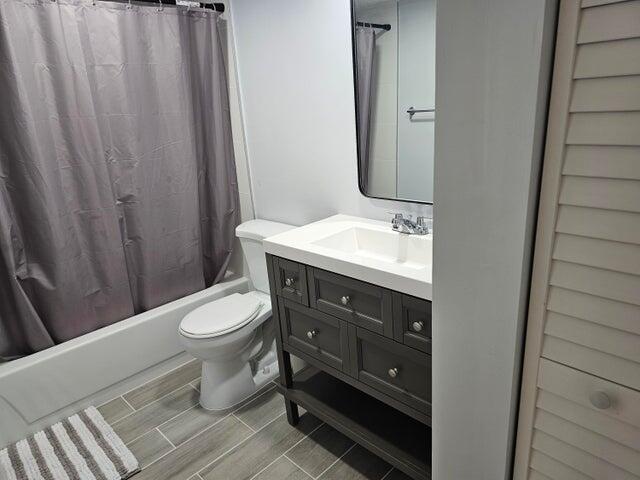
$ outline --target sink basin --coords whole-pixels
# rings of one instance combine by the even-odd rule
[[[364,226],[353,226],[313,242],[314,245],[367,259],[371,259],[394,264],[400,264],[413,269],[423,269],[432,263],[431,237],[402,234],[390,230],[384,231]]]
[[[305,225],[268,238],[263,241],[264,248],[267,253],[307,265],[336,273],[418,297],[431,300],[432,290],[432,235],[425,236],[402,234],[392,230],[391,223],[346,215],[335,215],[323,220]]]

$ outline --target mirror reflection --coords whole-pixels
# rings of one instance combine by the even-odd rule
[[[372,197],[433,203],[433,176],[435,101],[435,28],[436,0],[353,0],[354,27],[354,60],[358,137],[360,188],[364,194]]]

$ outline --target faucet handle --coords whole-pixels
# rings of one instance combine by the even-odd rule
[[[423,216],[419,216],[416,221],[417,225],[425,229],[427,233],[432,233],[433,227],[433,222],[432,218],[427,217]]]
[[[389,213],[394,215],[394,216],[392,220],[391,219],[392,229],[396,231],[400,229],[401,224],[403,220],[403,214],[401,213],[397,213],[389,212]]]

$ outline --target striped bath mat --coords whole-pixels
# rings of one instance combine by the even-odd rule
[[[100,414],[95,407],[91,407],[26,439],[18,442],[0,451],[0,480],[119,480],[128,478],[139,470],[138,461]]]

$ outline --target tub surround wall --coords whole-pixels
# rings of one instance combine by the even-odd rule
[[[243,108],[253,194],[257,217],[299,225],[340,213],[379,219],[390,219],[389,211],[397,211],[419,215],[431,215],[431,206],[366,198],[358,191],[353,74],[351,43],[351,16],[349,2],[341,0],[273,0],[265,3],[252,0],[234,0],[231,13],[235,36],[241,101]]]
[[[398,120],[397,143],[397,198],[417,198],[433,200],[434,133],[435,113],[417,113],[412,120],[406,112],[409,107],[431,109],[435,104],[435,76],[436,0],[400,0],[398,4],[398,63],[397,116]]]
[[[375,52],[373,78],[373,87],[371,95],[372,111],[370,123],[369,191],[378,196],[391,198],[396,197],[397,191],[396,184],[398,108],[398,6],[396,0],[389,0],[364,8],[356,8],[356,17],[359,21],[392,25],[390,31],[376,31]]]
[[[234,33],[230,12],[233,6],[229,0],[219,2],[225,4],[225,12],[222,17],[225,21],[225,28],[220,30],[226,34],[227,46],[227,65],[230,111],[236,168],[242,223],[255,218],[251,189],[248,160],[246,152],[246,142],[242,109],[238,85],[237,64],[235,46]],[[235,274],[248,276],[248,269],[242,255],[239,241],[236,237],[234,244],[234,250],[228,269]]]

